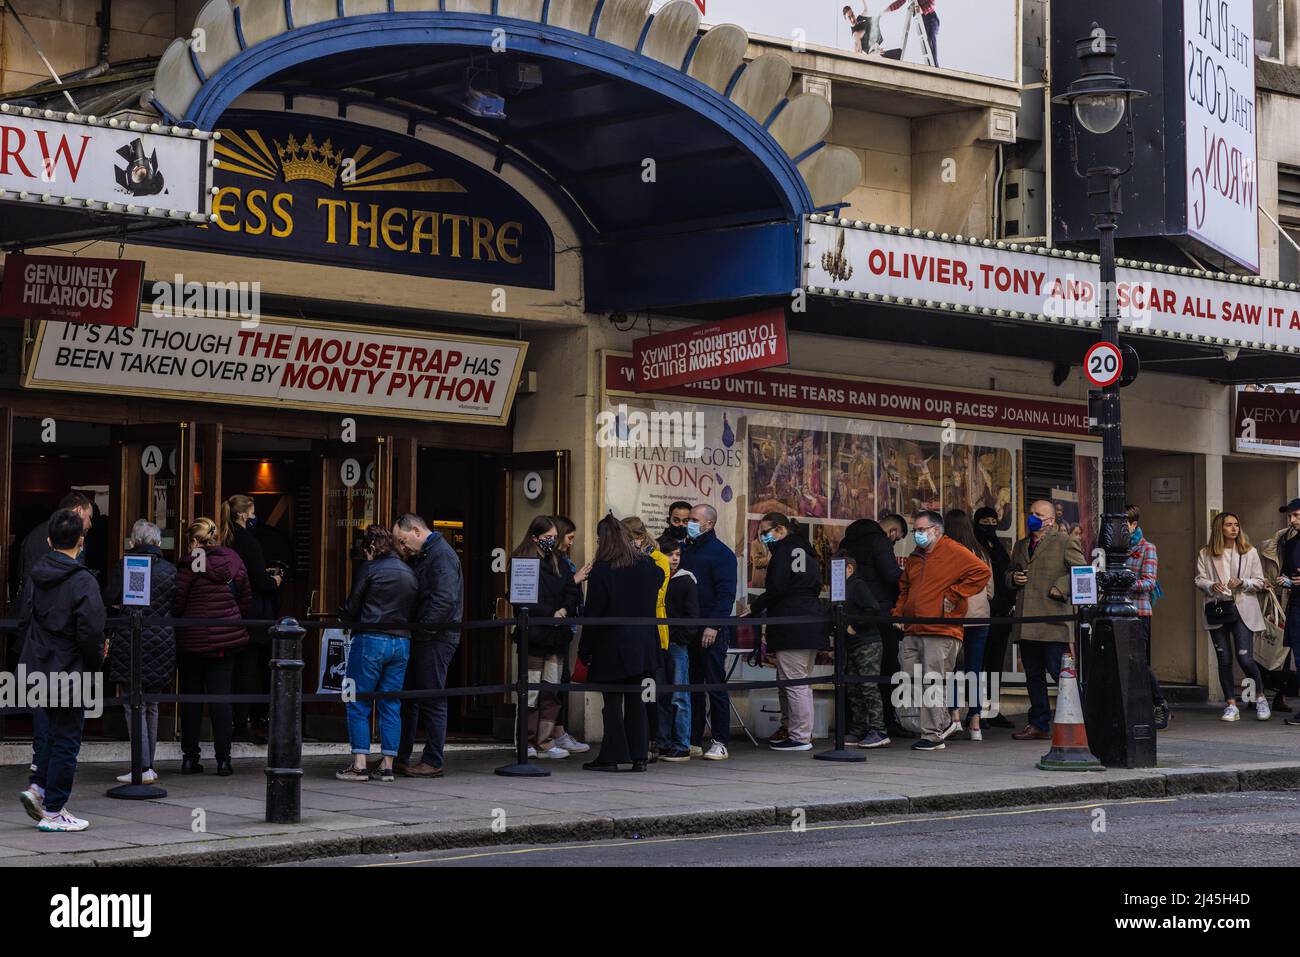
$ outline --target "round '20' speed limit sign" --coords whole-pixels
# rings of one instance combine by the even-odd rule
[[[1106,342],[1100,342],[1093,345],[1086,353],[1084,363],[1084,372],[1089,382],[1098,387],[1104,388],[1110,386],[1120,379],[1123,369],[1123,360],[1119,346]]]

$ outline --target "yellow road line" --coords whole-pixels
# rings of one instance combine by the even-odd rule
[[[377,867],[408,866],[418,864],[458,862],[485,858],[570,850],[652,845],[699,841],[709,841],[786,833],[788,828],[732,832],[707,835],[693,835],[631,841],[590,843],[565,845],[543,845],[509,850],[476,852],[452,857],[382,862],[354,865],[358,867]],[[919,815],[892,820],[841,824],[823,824],[806,826],[805,831],[826,831],[871,828],[935,822],[1036,814],[1109,807],[1176,802],[1176,798],[1160,799],[1137,799],[1115,802],[1096,802],[1082,805],[1039,807],[990,812],[978,812],[937,817]]]

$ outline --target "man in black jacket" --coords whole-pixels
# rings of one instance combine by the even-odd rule
[[[857,575],[866,583],[880,608],[892,609],[897,602],[902,569],[894,550],[894,544],[907,535],[907,521],[898,514],[886,514],[878,523],[869,519],[861,519],[849,524],[840,547],[854,557]],[[881,674],[894,675],[899,671],[899,651],[902,639],[901,629],[892,624],[884,624],[879,627],[882,644]],[[892,700],[892,685],[881,686],[887,736],[916,737],[897,723]]]
[[[23,540],[20,556],[20,572],[18,594],[22,594],[28,575],[39,559],[49,552],[49,519],[33,528]],[[81,492],[71,491],[60,500],[57,510],[74,510],[82,520],[84,532],[88,532],[91,526],[94,509],[89,499]],[[85,556],[78,554],[78,561]]]
[[[43,831],[81,831],[89,825],[65,809],[74,780],[86,705],[83,675],[99,671],[103,658],[105,610],[94,575],[76,560],[86,537],[83,517],[72,509],[61,509],[47,522],[49,550],[30,567],[20,602],[19,630],[24,640],[19,663],[29,676],[44,675],[47,696],[34,710],[35,770],[20,797],[25,809]]]
[[[406,512],[393,525],[393,538],[415,572],[419,588],[413,623],[411,653],[406,672],[404,690],[445,689],[449,664],[458,646],[463,607],[463,581],[459,557],[439,532],[431,530],[420,516]],[[393,772],[401,776],[434,777],[443,775],[448,706],[446,697],[403,699],[403,728]],[[421,760],[412,766],[409,762],[419,724],[425,727],[426,739]]]

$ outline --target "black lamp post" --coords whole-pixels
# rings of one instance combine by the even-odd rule
[[[1124,347],[1125,376],[1093,397],[1092,407],[1103,442],[1103,517],[1099,543],[1106,553],[1106,570],[1098,575],[1101,594],[1092,625],[1086,677],[1085,719],[1091,749],[1106,766],[1149,767],[1155,764],[1154,708],[1147,677],[1147,655],[1131,592],[1136,576],[1126,566],[1129,538],[1126,514],[1126,482],[1121,426],[1120,387],[1136,378],[1136,353]],[[1074,115],[1070,128],[1071,162],[1076,174],[1087,181],[1089,210],[1100,239],[1100,283],[1098,300],[1101,340],[1119,347],[1119,318],[1116,300],[1115,230],[1121,207],[1120,178],[1132,168],[1135,154],[1131,101],[1148,95],[1114,73],[1117,42],[1093,22],[1091,35],[1075,44],[1083,74],[1051,102],[1070,106]],[[1105,137],[1124,121],[1128,135],[1127,167],[1095,166],[1084,172],[1079,169],[1076,123],[1088,133]]]

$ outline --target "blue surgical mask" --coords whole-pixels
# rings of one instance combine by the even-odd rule
[[[1032,533],[1038,532],[1043,526],[1043,522],[1041,518],[1035,514],[1030,514],[1027,518],[1026,522],[1028,531]]]
[[[775,534],[770,531],[759,534],[759,538],[762,543],[768,546],[776,544],[777,540]]]
[[[694,520],[689,520],[686,527],[688,538],[695,539],[702,535],[703,531],[699,523]]]
[[[930,534],[928,529],[924,530],[914,530],[913,537],[915,542],[918,547],[924,548],[928,547],[930,540]]]

